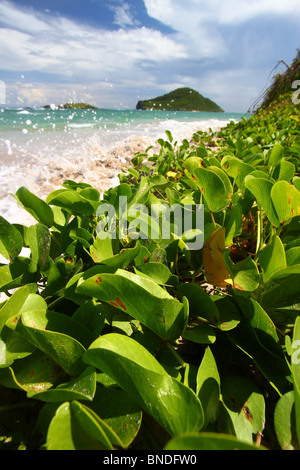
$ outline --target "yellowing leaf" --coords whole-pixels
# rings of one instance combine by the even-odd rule
[[[208,282],[213,285],[219,287],[225,287],[229,284],[232,285],[233,283],[223,257],[223,250],[225,247],[225,228],[221,228],[216,230],[210,235],[205,244],[203,250],[203,261],[205,273]]]
[[[172,171],[168,171],[170,172],[167,172],[166,176],[169,178],[175,178],[177,175],[177,173]]]

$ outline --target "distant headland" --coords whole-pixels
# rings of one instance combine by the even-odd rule
[[[55,105],[51,104],[52,105],[46,105],[42,107],[45,109],[98,109],[98,108],[92,105],[84,103],[85,102],[74,103],[70,102],[68,103],[67,103],[59,105]]]
[[[182,111],[218,112],[224,112],[224,110],[214,102],[208,98],[206,98],[196,91],[190,88],[179,88],[167,94],[151,99],[137,102],[136,109],[139,110],[159,110]]]

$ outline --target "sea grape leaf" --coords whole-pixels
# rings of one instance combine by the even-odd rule
[[[6,387],[19,389],[33,395],[37,393],[41,393],[58,384],[65,372],[59,367],[57,363],[42,352],[36,349],[31,355],[19,360],[15,361],[11,367],[4,369],[0,369],[0,383]]]
[[[92,410],[96,412],[99,417],[112,429],[123,443],[123,447],[127,448],[132,442],[138,434],[142,420],[142,412],[141,407],[136,404],[126,392],[117,388],[105,387],[97,388],[96,394],[93,400],[89,405]]]
[[[288,266],[277,271],[270,277],[266,286],[260,297],[260,304],[266,311],[275,307],[288,307],[300,303],[300,265],[294,265],[292,266]]]
[[[84,276],[79,282],[76,292],[93,297],[110,304],[121,310],[136,319],[156,333],[163,339],[177,339],[180,335],[184,327],[186,319],[183,304],[173,297],[164,289],[151,279],[150,279],[119,269],[114,273],[103,273],[87,278]]]
[[[112,245],[112,240],[108,239],[101,240],[97,238],[94,244],[90,248],[91,254],[93,259],[95,263],[100,263],[105,265],[114,267],[124,269],[129,265],[138,254],[140,247],[139,241],[135,246],[131,248],[124,248],[118,253],[114,255]]]
[[[290,162],[285,160],[281,160],[279,164],[276,167],[273,173],[273,178],[276,180],[283,180],[289,182],[293,179],[296,169],[294,164]]]
[[[216,340],[216,330],[209,325],[205,323],[202,323],[202,324],[194,326],[192,325],[188,327],[183,331],[182,336],[184,339],[200,344],[211,344],[215,342]]]
[[[292,355],[292,371],[294,386],[295,409],[296,417],[296,428],[299,445],[300,443],[300,316],[298,316],[295,322],[293,336],[292,348],[295,350]]]
[[[287,266],[291,266],[295,265],[300,264],[300,246],[290,247],[286,252],[286,258]]]
[[[246,354],[252,358],[260,370],[277,392],[282,394],[289,391],[289,380],[291,374],[285,360],[272,352],[266,346],[261,343],[255,330],[248,319],[242,318],[237,327],[231,330],[226,333],[229,339]]]
[[[197,372],[196,381],[196,392],[204,409],[205,419],[205,428],[210,422],[214,422],[217,416],[217,409],[219,404],[220,392],[220,378],[216,362],[212,352],[209,346],[207,346],[202,360]]]
[[[274,426],[278,441],[282,450],[293,450],[298,447],[296,432],[295,400],[294,391],[288,392],[281,397],[280,398],[277,403],[274,412]]]
[[[222,380],[221,385],[222,400],[227,414],[227,418],[231,424],[236,435],[239,440],[250,443],[253,443],[253,435],[263,432],[265,419],[265,402],[264,397],[260,390],[255,385],[252,380],[241,376],[227,376]]]
[[[300,192],[294,186],[290,184],[286,181],[277,181],[274,185],[271,190],[271,199],[277,215],[280,224],[284,224],[284,223],[292,218],[300,215]]]
[[[230,253],[228,250],[224,252],[224,260],[228,269],[233,280],[233,285],[236,290],[242,292],[251,292],[255,291],[258,287],[260,283],[260,274],[257,266],[254,260],[249,256],[245,259],[241,260],[234,264],[230,257]]]
[[[17,331],[21,334],[31,343],[55,361],[70,375],[77,375],[83,370],[83,366],[81,359],[85,349],[76,339],[64,333],[46,330],[49,318],[53,320],[53,312],[46,312],[42,310],[22,312],[21,319],[17,327]],[[64,316],[67,319],[66,315],[61,314],[61,319],[62,321]]]
[[[276,235],[272,239],[270,243],[265,247],[263,249],[259,255],[259,262],[262,272],[264,282],[267,282],[270,277],[277,271],[282,268],[286,267],[286,256],[284,247],[282,242],[280,238]]]
[[[223,170],[225,170],[230,177],[234,178],[236,184],[239,188],[243,187],[245,177],[256,169],[254,167],[246,163],[239,158],[232,156],[224,156],[221,162],[221,166]]]
[[[191,450],[265,450],[265,448],[261,446],[259,447],[253,444],[239,440],[235,436],[219,433],[204,433],[189,433],[175,437],[168,442],[164,449],[166,451],[175,451],[182,450],[186,451]]]
[[[23,238],[21,234],[17,228],[12,224],[10,224],[7,220],[0,216],[0,254],[9,260],[19,255],[20,252],[23,246]]]
[[[92,203],[85,198],[81,196],[79,192],[73,190],[63,189],[58,189],[49,194],[46,200],[47,204],[57,206],[62,208],[74,215],[78,215],[80,216],[87,215],[85,216],[91,215],[95,213],[95,209]]]
[[[53,387],[43,391],[35,390],[34,388],[26,395],[30,398],[34,398],[46,402],[52,403],[76,400],[87,400],[92,401],[96,391],[96,370],[92,367],[88,366],[79,376],[65,383],[60,384],[54,388]]]
[[[248,175],[245,179],[245,186],[254,196],[260,209],[263,209],[272,225],[276,227],[280,227],[280,221],[273,203],[273,198],[271,198],[271,193],[273,186],[272,182],[264,178],[256,178],[252,175]]]
[[[269,166],[271,166],[279,162],[282,158],[284,150],[284,147],[280,144],[275,143],[270,153],[268,162]]]
[[[46,444],[47,450],[113,450],[114,448],[111,439],[117,443],[122,444],[110,428],[90,409],[84,405],[75,400],[71,402],[65,402],[57,409],[56,413],[51,422],[48,431]]]
[[[230,247],[233,243],[234,238],[242,233],[242,219],[243,213],[242,208],[240,204],[236,204],[233,209],[230,213],[228,222],[226,225],[226,232],[225,245]]]
[[[44,225],[49,228],[53,226],[54,222],[54,216],[51,207],[45,202],[32,193],[25,187],[20,187],[15,195],[16,199],[20,205],[24,208],[40,223]]]
[[[159,284],[163,285],[167,284],[170,279],[172,275],[172,274],[169,268],[165,264],[156,262],[151,262],[147,263],[142,264],[144,265],[139,266],[139,270],[135,269],[136,273],[142,276],[144,275],[151,278],[152,279]]]
[[[233,285],[230,273],[224,260],[223,253],[224,248],[225,250],[225,228],[223,227],[216,230],[209,236],[204,245],[203,252],[203,264],[206,278],[209,283],[215,286],[221,287],[225,287],[229,284]]]
[[[36,281],[36,274],[29,272],[30,259],[26,258],[20,259],[20,256],[16,261],[11,263],[0,266],[0,292],[4,292],[8,291],[12,289],[16,289],[26,284]]]
[[[210,167],[208,169],[200,168],[194,170],[194,174],[197,179],[197,184],[199,188],[203,195],[208,207],[211,212],[217,212],[222,210],[229,204],[230,200],[227,187],[225,185],[223,179],[216,172],[211,170]]]
[[[84,361],[106,373],[117,382],[122,389],[161,425],[165,429],[172,435],[180,433],[197,431],[202,428],[204,419],[202,406],[194,392],[176,379],[172,378],[148,350],[131,338],[124,335],[112,333],[103,336],[96,340],[89,348],[84,355]]]
[[[189,307],[190,317],[199,317],[203,318],[207,320],[213,324],[219,324],[219,311],[215,303],[205,290],[198,285],[193,283],[183,283],[176,286],[176,293],[181,300],[184,297],[186,297],[189,303]]]
[[[40,269],[41,272],[45,272],[49,267],[49,258],[51,238],[50,237],[50,233],[48,229],[45,225],[41,224],[37,224],[29,227],[27,233],[28,242],[31,252],[31,261],[29,267],[29,271],[33,273]]]
[[[194,170],[197,168],[203,167],[203,160],[202,158],[193,156],[194,157],[188,157],[184,162],[182,166],[185,169],[190,173],[193,174]]]
[[[29,295],[36,293],[37,289],[36,284],[30,284],[23,286],[16,290],[9,299],[8,299],[0,310],[0,338],[2,329],[7,321],[12,317],[18,315],[22,307],[26,301]]]

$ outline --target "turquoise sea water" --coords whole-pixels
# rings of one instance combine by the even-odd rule
[[[13,193],[21,186],[25,186],[40,197],[45,197],[50,191],[60,187],[64,179],[73,179],[88,182],[102,191],[108,187],[118,183],[116,176],[124,165],[129,162],[136,151],[144,151],[149,145],[154,145],[158,138],[166,138],[165,130],[171,131],[175,140],[190,139],[197,130],[217,130],[232,120],[237,121],[244,115],[237,113],[214,113],[184,112],[92,109],[86,110],[62,110],[54,109],[22,108],[4,108],[0,110],[0,214],[12,222],[23,222],[23,217],[9,193]]]

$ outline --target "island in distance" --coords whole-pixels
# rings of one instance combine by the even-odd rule
[[[208,98],[203,97],[200,93],[190,88],[179,88],[167,94],[151,99],[137,102],[136,109],[139,110],[159,110],[182,111],[223,112],[225,111],[214,102]]]
[[[93,110],[98,109],[98,108],[92,105],[81,102],[79,103],[74,103],[70,102],[68,103],[67,103],[59,105],[46,105],[42,107],[45,109],[95,109]]]

